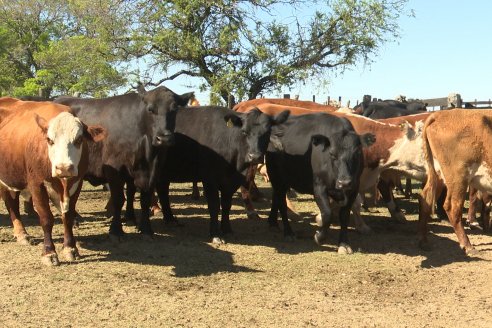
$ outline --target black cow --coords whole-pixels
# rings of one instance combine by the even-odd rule
[[[283,125],[272,129],[273,137],[278,138],[277,143],[281,145],[280,149],[270,146],[266,155],[266,162],[268,174],[273,188],[272,205],[269,217],[269,224],[274,227],[278,227],[277,216],[279,210],[282,218],[285,236],[292,238],[294,234],[289,224],[287,216],[286,193],[290,187],[299,192],[313,195],[321,213],[321,220],[317,222],[320,227],[315,236],[315,241],[321,244],[326,237],[332,214],[329,202],[329,197],[341,206],[339,215],[341,228],[339,238],[339,253],[352,253],[351,249],[348,243],[347,228],[350,209],[358,193],[360,176],[363,168],[363,158],[362,147],[374,143],[374,135],[368,134],[361,136],[356,134],[350,122],[346,119],[322,113],[292,117]]]
[[[90,145],[89,149],[90,163],[85,179],[95,186],[104,183],[109,183],[113,209],[113,217],[109,232],[111,236],[121,237],[124,233],[122,227],[120,216],[124,200],[124,183],[130,188],[138,187],[141,192],[141,201],[142,215],[139,225],[140,231],[145,234],[152,235],[153,231],[150,225],[149,212],[155,174],[158,164],[158,159],[164,159],[167,147],[174,144],[174,135],[173,131],[174,115],[177,109],[187,104],[193,93],[178,95],[167,88],[162,86],[146,92],[143,86],[139,84],[138,93],[133,93],[101,99],[85,99],[66,97],[59,98],[54,101],[70,106],[73,112],[87,124],[99,124],[107,128],[108,136],[102,143]]]
[[[426,105],[422,102],[417,100],[408,102],[402,102],[394,100],[386,100],[382,101],[374,101],[367,103],[362,103],[362,115],[366,117],[373,119],[381,119],[411,115],[415,114],[419,114],[426,111]]]
[[[223,243],[222,234],[231,232],[229,213],[234,192],[242,185],[246,184],[245,176],[250,165],[261,160],[265,153],[269,143],[271,127],[283,123],[288,117],[291,112],[285,111],[273,118],[264,114],[258,110],[254,110],[245,114],[235,112],[226,108],[209,106],[179,109],[176,113],[174,129],[176,144],[169,148],[166,161],[161,161],[158,182],[156,186],[165,221],[170,222],[175,220],[170,207],[168,194],[170,182],[187,182],[202,181],[210,215],[210,234],[214,243]],[[221,229],[219,229],[218,217],[219,207],[221,211]]]

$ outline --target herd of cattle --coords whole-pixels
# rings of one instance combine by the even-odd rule
[[[468,254],[475,252],[464,230],[462,211],[468,188],[492,193],[492,157],[487,147],[492,141],[492,111],[456,109],[429,113],[420,102],[374,101],[349,110],[305,101],[285,99],[256,99],[239,103],[233,110],[215,106],[187,106],[194,93],[179,95],[162,86],[148,92],[140,85],[136,92],[102,99],[88,99],[60,97],[52,101],[30,101],[5,97],[0,99],[0,151],[3,161],[0,171],[0,191],[13,224],[14,235],[19,243],[30,244],[30,238],[20,219],[19,196],[22,190],[29,191],[44,234],[42,262],[47,265],[58,265],[59,261],[52,238],[54,218],[50,210],[49,200],[60,210],[64,227],[63,256],[71,262],[79,257],[72,229],[76,212],[76,203],[84,179],[95,185],[109,184],[112,219],[109,231],[110,237],[118,239],[124,234],[121,215],[126,193],[127,205],[124,218],[137,221],[140,232],[151,236],[150,211],[155,190],[161,205],[165,222],[176,222],[169,199],[170,182],[202,182],[210,215],[210,233],[213,243],[222,243],[224,235],[232,231],[229,219],[232,197],[240,186],[249,216],[255,214],[249,195],[253,184],[256,165],[264,161],[272,188],[272,203],[268,221],[271,226],[277,226],[280,211],[285,238],[295,237],[288,220],[286,195],[289,189],[313,195],[320,212],[317,221],[319,227],[313,239],[320,244],[325,241],[330,223],[338,216],[340,224],[338,253],[351,253],[347,232],[350,212],[354,214],[356,230],[364,233],[370,231],[360,215],[363,192],[377,187],[393,219],[406,220],[393,198],[392,191],[395,181],[404,176],[421,181],[426,184],[419,198],[419,227],[421,247],[427,248],[427,222],[437,202],[438,211],[449,218],[463,250]],[[136,220],[133,208],[134,194],[138,188],[140,192],[141,217]]]

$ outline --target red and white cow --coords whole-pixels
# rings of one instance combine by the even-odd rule
[[[82,178],[88,166],[88,151],[86,140],[94,142],[102,140],[106,134],[106,130],[100,126],[87,126],[71,113],[69,107],[49,102],[22,101],[12,98],[0,98],[0,152],[3,162],[0,168],[0,189],[14,226],[14,235],[20,243],[29,244],[29,236],[20,220],[19,207],[19,193],[27,189],[30,193],[44,233],[42,263],[48,265],[58,265],[59,261],[52,238],[52,231],[54,219],[50,209],[49,201],[50,197],[62,214],[64,229],[63,253],[70,262],[79,257],[72,229],[75,212],[75,205],[82,186]]]
[[[462,219],[462,212],[468,186],[473,187],[481,191],[492,193],[492,153],[490,147],[492,140],[492,113],[488,110],[474,110],[454,109],[449,111],[434,112],[427,120],[424,127],[423,139],[424,145],[424,153],[428,167],[427,183],[421,194],[419,221],[421,237],[420,245],[424,248],[428,248],[427,231],[427,221],[437,197],[441,194],[443,187],[447,186],[447,191],[444,208],[457,236],[461,248],[468,254],[472,254],[476,252],[464,230]]]

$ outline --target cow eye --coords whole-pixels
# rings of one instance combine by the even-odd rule
[[[75,138],[74,144],[76,147],[80,147],[82,143],[83,139],[82,136],[79,136],[76,140]]]
[[[54,141],[48,137],[46,139],[48,144],[51,146],[54,145]]]

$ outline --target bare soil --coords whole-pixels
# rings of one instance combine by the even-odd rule
[[[172,203],[178,218],[184,223],[184,227],[165,226],[160,215],[152,218],[152,225],[157,235],[151,240],[137,233],[134,227],[124,226],[127,236],[122,243],[111,242],[108,237],[109,219],[105,217],[104,206],[109,193],[85,184],[77,207],[84,220],[76,232],[81,259],[73,263],[63,262],[58,268],[43,267],[40,260],[42,232],[35,217],[23,217],[28,231],[35,238],[36,246],[22,246],[13,241],[11,224],[2,203],[0,210],[0,327],[467,327],[492,327],[492,237],[478,230],[468,231],[472,242],[481,253],[475,257],[466,257],[459,248],[454,232],[447,222],[431,222],[433,251],[424,252],[417,247],[417,201],[399,198],[399,202],[406,211],[409,222],[400,224],[391,221],[387,210],[379,206],[362,214],[374,232],[370,235],[360,235],[351,228],[349,235],[354,255],[340,255],[335,251],[339,228],[335,224],[327,246],[319,247],[313,241],[316,206],[310,195],[299,195],[295,203],[303,218],[291,222],[298,237],[295,242],[284,241],[281,231],[269,230],[266,220],[248,220],[237,196],[232,211],[232,226],[235,232],[224,245],[211,245],[208,234],[208,214],[204,197],[197,201],[190,201],[191,184],[175,184],[172,190]],[[57,248],[61,250],[63,232],[58,218],[53,232]],[[263,218],[268,216],[269,201],[256,203]],[[270,190],[267,184],[260,183],[261,190],[269,197]]]

